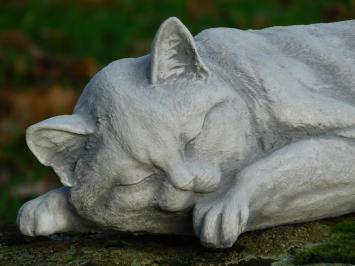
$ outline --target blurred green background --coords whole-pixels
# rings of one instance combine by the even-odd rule
[[[188,1],[172,0],[161,1],[105,0],[47,0],[43,1],[17,0],[6,1],[2,0],[0,4],[0,223],[14,222],[18,208],[23,202],[60,185],[51,169],[41,166],[32,155],[25,144],[24,133],[26,127],[48,117],[61,114],[70,113],[80,92],[92,75],[109,62],[119,58],[140,56],[149,52],[151,41],[160,23],[169,16],[178,16],[194,34],[211,27],[260,28],[276,25],[305,24],[323,22],[329,22],[355,18],[355,0],[332,1],[328,0],[272,0],[268,1],[246,0],[192,0]]]

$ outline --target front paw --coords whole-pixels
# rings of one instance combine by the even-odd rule
[[[231,247],[236,241],[239,235],[244,231],[248,221],[249,213],[249,209],[248,205],[243,203],[243,201],[237,201],[232,197],[224,197],[223,199],[212,202],[205,202],[197,203],[194,210],[193,217],[194,230],[199,237],[202,244],[208,247],[223,248]]]
[[[17,218],[17,223],[21,232],[26,235],[33,236],[40,236],[49,235],[58,232],[62,232],[67,231],[70,227],[68,221],[68,216],[69,212],[66,198],[66,194],[65,187],[61,189],[54,190],[47,193],[24,204],[19,211]]]

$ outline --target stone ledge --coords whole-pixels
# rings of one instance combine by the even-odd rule
[[[243,234],[235,245],[230,249],[222,250],[205,248],[200,245],[198,239],[190,237],[159,235],[134,235],[115,233],[87,234],[83,235],[73,234],[59,234],[48,237],[40,237],[34,238],[22,236],[15,225],[0,225],[0,265],[93,265],[233,265],[248,266],[255,265],[293,265],[292,258],[301,248],[324,241],[334,227],[345,223],[355,225],[355,214],[338,218],[328,219],[302,224],[282,226]],[[317,265],[350,265],[348,264],[323,264]]]

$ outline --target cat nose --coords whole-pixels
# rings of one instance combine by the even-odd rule
[[[167,169],[165,169],[167,174],[167,177],[171,184],[176,188],[182,190],[193,190],[194,181],[194,177],[184,165],[183,162],[175,161],[176,162],[172,162],[168,163]]]

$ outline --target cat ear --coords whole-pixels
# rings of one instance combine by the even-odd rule
[[[193,37],[189,31],[180,20],[172,16],[162,23],[156,35],[152,45],[151,54],[151,83],[163,83],[169,81],[174,81],[180,78],[197,79],[205,78],[208,76],[209,72],[198,53]]]
[[[74,173],[74,168],[79,157],[84,147],[88,135],[94,132],[93,126],[89,123],[80,115],[75,114],[73,115],[64,115],[51,118],[31,126],[27,129],[26,134],[27,145],[41,163],[47,166],[51,166],[59,177],[63,185],[71,187],[75,184]]]

